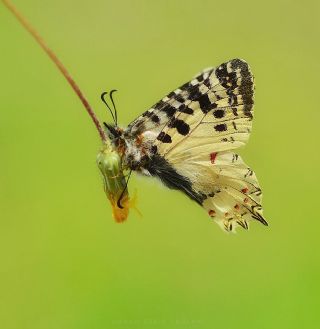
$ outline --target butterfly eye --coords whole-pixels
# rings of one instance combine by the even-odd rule
[[[117,127],[113,125],[108,124],[105,122],[103,123],[106,129],[107,129],[108,137],[112,140],[113,140],[120,137],[121,135],[121,133],[119,129],[117,129]]]

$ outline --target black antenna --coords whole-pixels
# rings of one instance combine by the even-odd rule
[[[109,93],[109,97],[112,103],[113,109],[113,111],[111,108],[105,98],[105,97],[108,93],[109,92],[103,92],[101,95],[101,99],[105,105],[106,105],[110,112],[112,116],[113,120],[115,124],[115,126],[118,126],[118,122],[117,111],[113,97],[113,93],[117,91],[117,90],[113,89],[115,90],[111,90],[111,92]]]
[[[109,92],[103,92],[101,95],[101,99],[105,105],[106,105],[110,112],[112,117],[115,124],[116,125],[117,125],[116,118],[114,114],[106,100],[105,97],[108,93]]]
[[[121,209],[125,208],[121,205],[121,201],[123,197],[126,190],[127,190],[128,184],[132,171],[132,168],[129,173],[128,178],[126,182],[125,186],[117,202],[117,206]]]
[[[118,124],[118,120],[116,107],[113,99],[113,93],[118,91],[114,89],[114,91],[113,89],[110,93],[110,96],[109,96],[113,106],[115,118],[115,123],[117,127]]]

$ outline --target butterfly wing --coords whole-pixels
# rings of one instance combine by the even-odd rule
[[[149,161],[145,163],[145,168],[151,175],[158,176],[168,187],[181,190],[205,209],[212,218],[222,227],[228,231],[233,231],[237,226],[248,227],[248,219],[255,219],[267,225],[262,215],[261,198],[261,191],[255,175],[251,169],[247,167],[240,157],[230,151],[245,144],[249,137],[253,120],[254,86],[253,77],[247,63],[239,59],[234,59],[215,68],[206,70],[167,96],[131,124],[128,128],[131,133],[153,132],[152,136],[152,154]]]
[[[147,131],[160,132],[177,113],[183,111],[182,107],[190,98],[190,94],[196,89],[198,84],[206,78],[208,78],[210,69],[208,69],[200,73],[191,81],[188,82],[171,92],[137,118],[131,123],[128,126],[125,131],[125,136],[136,136],[142,133]]]
[[[169,123],[163,128],[155,143],[158,147],[161,154],[176,153],[180,153],[181,149],[188,149],[189,146],[200,148],[209,144],[213,146],[216,151],[229,150],[244,145],[248,139],[252,124],[254,97],[254,88],[253,77],[247,63],[242,60],[234,59],[206,72],[190,82],[192,86],[188,91],[186,99]]]

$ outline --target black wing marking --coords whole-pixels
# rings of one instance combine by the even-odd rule
[[[195,97],[199,86],[204,83],[208,83],[208,78],[213,69],[209,69],[199,74],[192,80],[184,84],[167,95],[131,123],[128,126],[125,131],[125,135],[130,136],[138,135],[146,131],[156,131],[160,132],[174,116],[176,112],[191,113],[191,109],[188,109],[185,105],[188,100]]]
[[[251,128],[253,115],[254,93],[254,86],[253,77],[248,65],[245,61],[239,59],[235,59],[222,64],[218,67],[209,71],[209,76],[199,84],[194,86],[188,92],[189,96],[183,105],[183,111],[177,111],[174,116],[162,130],[158,136],[155,145],[158,148],[159,154],[164,155],[180,145],[187,137],[193,137],[188,139],[188,145],[183,144],[180,148],[187,147],[192,147],[211,143],[218,144],[229,142],[229,146],[224,145],[224,149],[232,149],[240,146],[248,139]]]

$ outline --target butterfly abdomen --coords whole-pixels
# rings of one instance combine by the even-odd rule
[[[145,165],[145,167],[151,175],[156,177],[160,179],[168,188],[179,190],[185,193],[189,197],[196,202],[201,205],[206,197],[206,195],[198,192],[193,189],[191,180],[187,177],[178,173],[176,169],[163,157],[157,154],[154,154]]]

